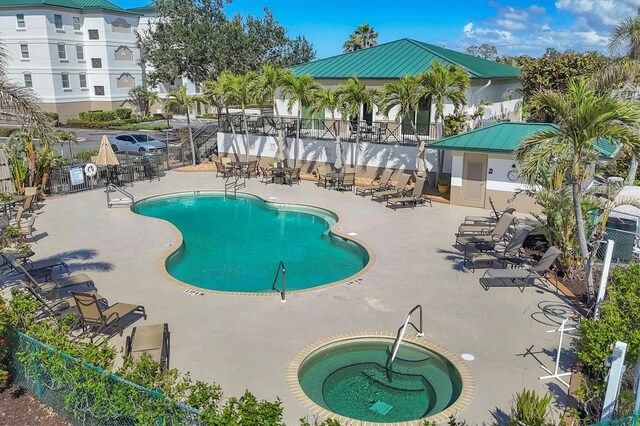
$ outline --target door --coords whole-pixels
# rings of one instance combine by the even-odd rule
[[[484,207],[485,201],[486,183],[488,154],[483,154],[465,153],[463,161],[462,186],[461,195],[461,204],[474,207]]]

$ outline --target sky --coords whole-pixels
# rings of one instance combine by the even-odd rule
[[[561,51],[568,49],[579,51],[596,50],[606,52],[609,35],[619,20],[634,16],[640,5],[640,0],[540,0],[536,1],[518,0],[505,1],[487,0],[325,0],[313,2],[309,0],[234,0],[224,8],[228,15],[243,14],[262,15],[265,6],[272,10],[275,18],[286,28],[290,37],[303,35],[312,43],[319,58],[341,54],[343,43],[358,25],[368,23],[379,33],[378,44],[406,37],[464,52],[468,46],[486,43],[496,46],[499,55],[513,55],[526,54],[539,57],[549,46]],[[123,7],[133,7],[147,4],[151,0],[110,0]]]

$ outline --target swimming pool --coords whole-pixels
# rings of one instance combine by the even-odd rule
[[[246,194],[237,194],[237,198],[226,198],[224,194],[213,192],[191,192],[148,198],[135,203],[132,209],[138,214],[166,220],[175,226],[182,234],[184,244],[167,259],[165,265],[169,274],[182,282],[205,289],[232,292],[272,292],[272,285],[280,260],[284,262],[286,269],[286,291],[306,289],[347,279],[363,269],[369,261],[368,253],[361,245],[333,234],[330,229],[337,221],[337,216],[329,211],[314,207],[268,202],[258,197]]]

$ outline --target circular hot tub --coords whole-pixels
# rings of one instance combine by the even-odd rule
[[[389,423],[408,422],[415,420],[447,418],[453,412],[459,411],[470,398],[471,387],[470,376],[463,363],[452,354],[418,339],[403,340],[391,365],[389,362],[393,337],[360,336],[359,337],[343,338],[319,345],[299,356],[299,361],[291,364],[297,364],[297,382],[304,395],[316,404],[319,412],[328,416],[334,413],[343,418],[378,423]]]

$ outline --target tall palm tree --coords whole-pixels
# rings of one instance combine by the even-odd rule
[[[336,144],[336,152],[342,152],[341,145],[339,128],[335,116],[335,112],[343,112],[344,106],[344,101],[337,91],[328,89],[329,90],[319,89],[315,94],[310,107],[310,113],[314,116],[320,115],[324,116],[326,110],[330,111],[332,121],[331,128],[331,132],[334,136]]]
[[[365,23],[357,27],[354,32],[350,35],[348,40],[344,43],[343,48],[344,53],[347,53],[377,45],[377,39],[379,35],[370,25]]]
[[[584,78],[569,83],[566,94],[548,90],[540,92],[533,96],[532,103],[537,106],[549,108],[557,117],[558,125],[556,129],[539,132],[530,136],[521,144],[516,152],[516,158],[521,165],[521,173],[528,182],[533,184],[537,181],[540,169],[555,172],[559,168],[567,177],[572,188],[573,210],[575,215],[580,254],[584,262],[588,288],[590,295],[593,290],[593,280],[591,272],[592,254],[588,248],[582,209],[582,188],[587,175],[587,167],[597,159],[595,144],[599,138],[605,138],[635,149],[640,149],[640,134],[632,127],[640,124],[640,107],[635,102],[613,98],[605,94],[600,94],[588,85]]]
[[[220,126],[220,118],[225,101],[225,88],[220,79],[215,80],[205,80],[203,83],[203,92],[202,96],[204,97],[208,104],[216,108],[216,113],[218,120],[218,126]]]
[[[278,152],[275,158],[279,161],[284,161],[284,137],[282,133],[283,128],[280,117],[278,106],[278,92],[284,84],[285,78],[290,80],[291,76],[290,71],[267,64],[262,67],[262,73],[256,82],[255,87],[258,97],[266,103],[267,102],[272,106],[276,119],[276,124],[277,134],[276,139]]]
[[[436,126],[437,139],[442,139],[444,132],[444,105],[447,100],[451,101],[455,108],[459,108],[466,103],[466,91],[470,86],[470,79],[467,72],[461,67],[457,65],[452,65],[446,66],[440,62],[436,61],[431,66],[430,70],[422,74],[420,80],[426,91],[431,97],[431,102],[435,104]],[[438,151],[438,160],[437,175],[441,175],[444,162],[444,151]],[[420,141],[420,149],[424,150],[424,141]]]
[[[146,117],[150,115],[151,106],[156,102],[158,102],[159,98],[156,92],[147,89],[142,86],[136,86],[129,90],[129,98],[124,102],[133,105],[137,109],[139,114]]]
[[[234,88],[236,76],[233,72],[227,71],[223,71],[218,77],[216,81],[217,86],[216,90],[220,92],[215,96],[218,96],[221,103],[225,109],[227,119],[231,129],[234,142],[236,139],[236,133],[234,120],[229,110],[229,106],[235,103],[234,92]]]
[[[416,140],[420,140],[415,119],[415,112],[418,110],[421,100],[426,99],[428,95],[424,87],[421,83],[422,75],[412,76],[406,75],[396,82],[390,82],[385,84],[383,90],[383,102],[385,115],[388,115],[392,108],[397,108],[397,114],[403,121],[403,117],[409,117],[410,125]],[[417,164],[419,176],[427,176],[426,171],[425,149],[424,142],[421,142],[418,152]]]
[[[230,78],[227,84],[228,101],[237,105],[242,109],[242,121],[245,132],[244,139],[245,139],[246,161],[249,161],[249,140],[248,125],[246,115],[246,109],[252,104],[256,102],[256,97],[255,86],[258,76],[257,72],[253,71],[250,71],[244,74],[230,76]]]
[[[164,102],[165,109],[169,111],[175,108],[184,109],[186,113],[187,122],[189,134],[190,147],[192,155],[192,165],[196,166],[196,150],[193,139],[193,135],[190,116],[190,111],[195,107],[198,102],[205,103],[207,102],[203,97],[196,95],[188,95],[187,93],[186,86],[182,85],[175,90],[169,93]]]
[[[297,105],[296,140],[296,146],[299,146],[302,107],[311,104],[315,94],[321,87],[310,75],[306,74],[300,76],[296,76],[291,73],[284,75],[281,93],[281,97],[287,100],[287,104],[288,112],[291,113],[294,105]]]
[[[337,87],[336,91],[343,101],[344,105],[342,111],[344,118],[348,121],[355,120],[356,141],[355,158],[352,159],[352,164],[357,164],[358,152],[360,145],[360,127],[361,111],[365,108],[370,112],[374,102],[375,92],[366,88],[366,85],[359,80],[356,75],[347,80],[347,82]]]

